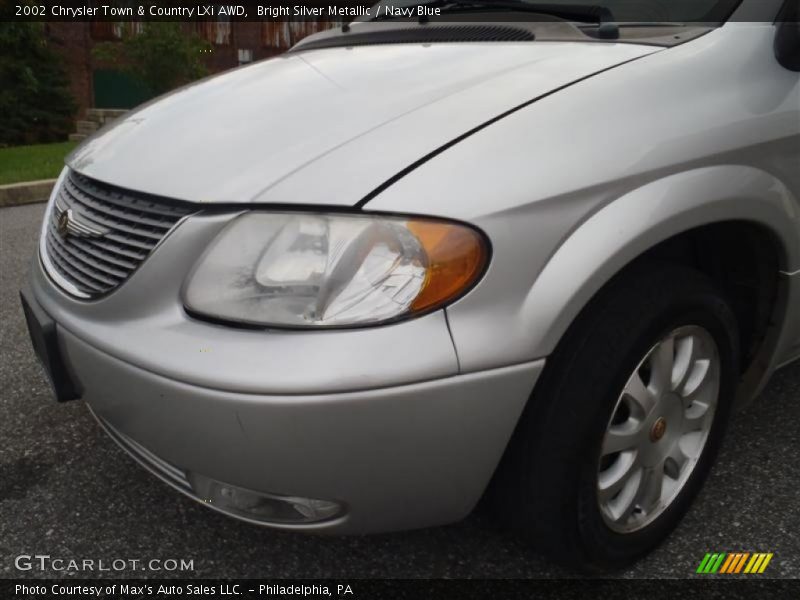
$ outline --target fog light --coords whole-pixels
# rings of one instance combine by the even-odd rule
[[[333,501],[293,496],[286,496],[254,491],[211,479],[197,474],[189,474],[188,478],[195,493],[200,499],[218,510],[247,519],[267,523],[303,524],[324,521],[340,516],[344,513],[343,505]]]

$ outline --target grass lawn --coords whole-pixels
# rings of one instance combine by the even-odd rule
[[[64,158],[77,144],[77,142],[64,142],[62,143],[45,144],[0,148],[0,185],[34,180],[49,179],[57,177],[64,165]]]

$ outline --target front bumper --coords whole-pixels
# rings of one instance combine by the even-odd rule
[[[170,475],[170,467],[182,473],[195,473],[249,489],[270,493],[333,500],[343,504],[346,511],[340,519],[308,525],[273,524],[282,527],[358,533],[420,527],[451,522],[467,515],[480,497],[499,460],[542,364],[537,363],[391,388],[325,395],[273,396],[231,393],[188,385],[138,369],[94,349],[67,332],[62,337],[62,349],[85,391],[85,399],[123,448],[179,491],[201,500],[194,491]],[[127,440],[155,455],[150,458]]]
[[[31,278],[32,299],[57,323],[59,351],[77,388],[111,438],[148,469],[181,492],[238,518],[247,518],[210,503],[194,483],[201,477],[269,495],[318,499],[339,503],[344,509],[331,519],[301,524],[258,519],[260,523],[282,528],[347,533],[361,533],[431,526],[459,520],[472,510],[488,483],[543,366],[543,361],[460,375],[444,314],[436,313],[406,323],[361,330],[317,332],[243,331],[197,321],[180,310],[180,274],[188,271],[197,251],[220,226],[220,218],[187,220],[115,293],[89,304],[70,298],[53,285],[35,260]]]

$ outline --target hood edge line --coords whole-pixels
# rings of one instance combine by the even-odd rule
[[[462,141],[512,114],[565,89],[606,72],[654,54],[658,51],[641,55],[596,71],[553,89],[543,94],[526,101],[484,122],[440,146],[407,166],[366,194],[363,198],[353,205],[353,208],[360,209],[392,185],[424,164]]]

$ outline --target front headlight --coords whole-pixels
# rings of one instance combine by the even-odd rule
[[[309,328],[355,326],[375,324],[430,311],[456,299],[470,288],[485,270],[489,250],[483,236],[470,227],[440,220],[367,215],[250,212],[236,218],[221,232],[195,266],[185,286],[184,301],[187,309],[195,314],[241,323],[282,327]]]

